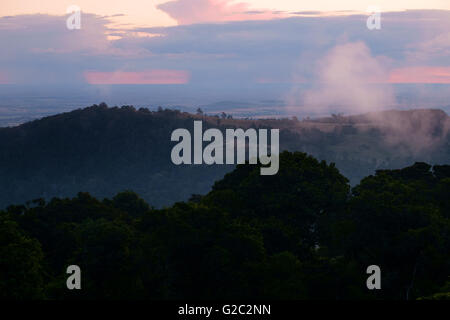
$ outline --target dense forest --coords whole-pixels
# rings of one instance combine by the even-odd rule
[[[172,131],[179,128],[192,129],[194,119],[202,120],[205,128],[217,128],[221,130],[228,128],[280,128],[280,150],[305,152],[319,159],[334,163],[349,180],[352,186],[358,184],[362,178],[374,173],[379,169],[393,169],[405,167],[417,162],[426,162],[433,165],[450,163],[450,121],[445,112],[438,110],[393,111],[355,116],[334,115],[324,119],[235,119],[223,113],[219,115],[191,114],[174,110],[162,109],[151,111],[145,108],[137,109],[131,106],[109,108],[105,103],[44,118],[9,128],[0,128],[0,210],[12,204],[19,204],[35,198],[42,198],[48,201],[54,197],[75,197],[79,191],[88,192],[96,198],[112,197],[123,190],[133,190],[151,205],[157,208],[188,200],[191,194],[205,194],[210,191],[214,182],[223,178],[226,173],[232,171],[235,167],[222,165],[174,166],[170,159],[170,151],[175,143],[170,141]]]
[[[273,176],[260,176],[258,165],[240,165],[214,184],[211,191],[204,195],[193,195],[190,199],[159,210],[148,204],[136,193],[129,191],[119,193],[109,199],[99,200],[87,193],[80,193],[73,198],[36,199],[23,205],[13,205],[0,212],[0,298],[20,299],[152,299],[159,300],[182,299],[395,299],[450,299],[450,166],[420,163],[398,170],[380,170],[364,179],[353,188],[335,166],[300,152],[283,152],[280,156],[280,172]],[[66,289],[66,267],[73,264],[79,265],[82,271],[82,290]],[[381,290],[368,290],[366,286],[366,267],[376,264],[381,268]]]

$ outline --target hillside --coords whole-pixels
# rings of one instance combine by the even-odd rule
[[[32,206],[17,205],[0,211],[0,299],[99,300],[263,300],[412,300],[417,299],[438,300],[450,298],[450,282],[448,276],[450,265],[449,213],[450,165],[432,166],[421,162],[400,170],[380,170],[373,176],[367,177],[351,190],[347,180],[334,166],[299,152],[282,152],[280,156],[280,170],[277,175],[261,176],[257,165],[241,165],[214,184],[212,190],[206,195],[159,210],[152,208],[134,192],[122,192],[109,199],[100,200],[81,192],[71,199],[54,198],[50,201],[36,200]],[[82,270],[81,290],[67,290],[67,266],[75,264]],[[366,268],[374,265],[382,270],[381,290],[368,290]]]
[[[29,122],[16,127],[0,128],[0,207],[23,202],[37,198],[67,197],[76,195],[80,191],[86,191],[99,198],[110,197],[123,190],[133,190],[153,206],[158,207],[189,199],[192,194],[206,194],[214,183],[234,166],[176,166],[171,163],[170,152],[174,143],[170,141],[171,132],[178,128],[193,128],[193,119],[203,119],[204,127],[229,128],[280,128],[280,150],[303,151],[313,155],[319,159],[335,162],[340,171],[355,185],[361,178],[378,170],[404,167],[420,161],[436,164],[448,163],[450,158],[449,117],[439,110],[392,111],[381,113],[348,117],[336,116],[329,118],[300,121],[296,119],[270,119],[262,120],[221,118],[217,116],[195,115],[172,110],[161,110],[154,112],[144,109],[137,110],[130,106],[109,108],[102,104]]]

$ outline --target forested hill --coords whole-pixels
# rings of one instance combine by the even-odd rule
[[[214,183],[232,170],[234,166],[174,166],[170,158],[171,149],[175,143],[170,141],[171,132],[178,128],[192,129],[194,119],[204,120],[204,129],[210,127],[221,128],[280,128],[280,150],[303,151],[330,162],[335,162],[340,171],[354,184],[377,169],[399,168],[411,165],[418,160],[433,164],[444,164],[450,161],[449,117],[439,110],[394,111],[350,117],[335,115],[329,118],[310,120],[287,119],[271,120],[233,119],[224,115],[218,116],[194,115],[172,110],[149,111],[128,106],[109,108],[104,103],[83,109],[48,117],[11,128],[0,128],[0,208],[38,198],[71,197],[83,190],[99,198],[110,197],[123,190],[133,190],[141,196],[151,205],[157,207],[188,199],[193,194],[206,194]]]
[[[276,176],[260,176],[258,165],[241,165],[216,183],[209,194],[159,210],[152,208],[134,192],[122,192],[109,199],[99,200],[86,193],[80,193],[72,199],[55,198],[48,202],[41,199],[29,205],[10,206],[7,210],[0,210],[0,299],[74,299],[229,300],[303,300],[392,299],[397,300],[430,299],[435,300],[450,299],[450,222],[450,166],[432,166],[421,162],[400,170],[382,170],[367,178],[351,190],[347,180],[334,166],[299,152],[280,154],[280,170]],[[81,268],[81,290],[67,290],[67,267],[75,264]],[[366,269],[374,264],[381,269],[380,290],[368,290]]]

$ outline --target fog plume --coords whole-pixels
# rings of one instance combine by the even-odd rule
[[[288,104],[298,104],[299,100],[303,106],[301,112],[306,112],[312,115],[321,114],[321,115],[335,113],[355,114],[387,109],[395,105],[395,98],[391,87],[383,83],[388,77],[388,73],[384,65],[389,62],[386,58],[373,56],[367,46],[360,42],[339,45],[333,48],[316,62],[312,82],[312,88],[302,92],[292,92],[288,99]],[[300,95],[296,97],[292,95]]]

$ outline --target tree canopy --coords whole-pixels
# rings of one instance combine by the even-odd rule
[[[245,299],[444,299],[449,297],[450,243],[449,203],[450,166],[431,166],[421,162],[400,170],[383,170],[365,178],[353,189],[335,166],[299,152],[283,152],[280,156],[280,172],[274,176],[260,176],[258,165],[240,165],[215,184],[208,194],[192,196],[191,200],[157,210],[132,191],[121,192],[111,199],[98,200],[87,193],[80,193],[74,198],[37,199],[23,205],[11,206],[0,212],[0,298],[27,299]],[[80,266],[82,273],[82,290],[67,290],[66,285],[66,268],[73,264]],[[368,290],[366,286],[366,268],[370,265],[380,265],[382,276],[382,290]]]

